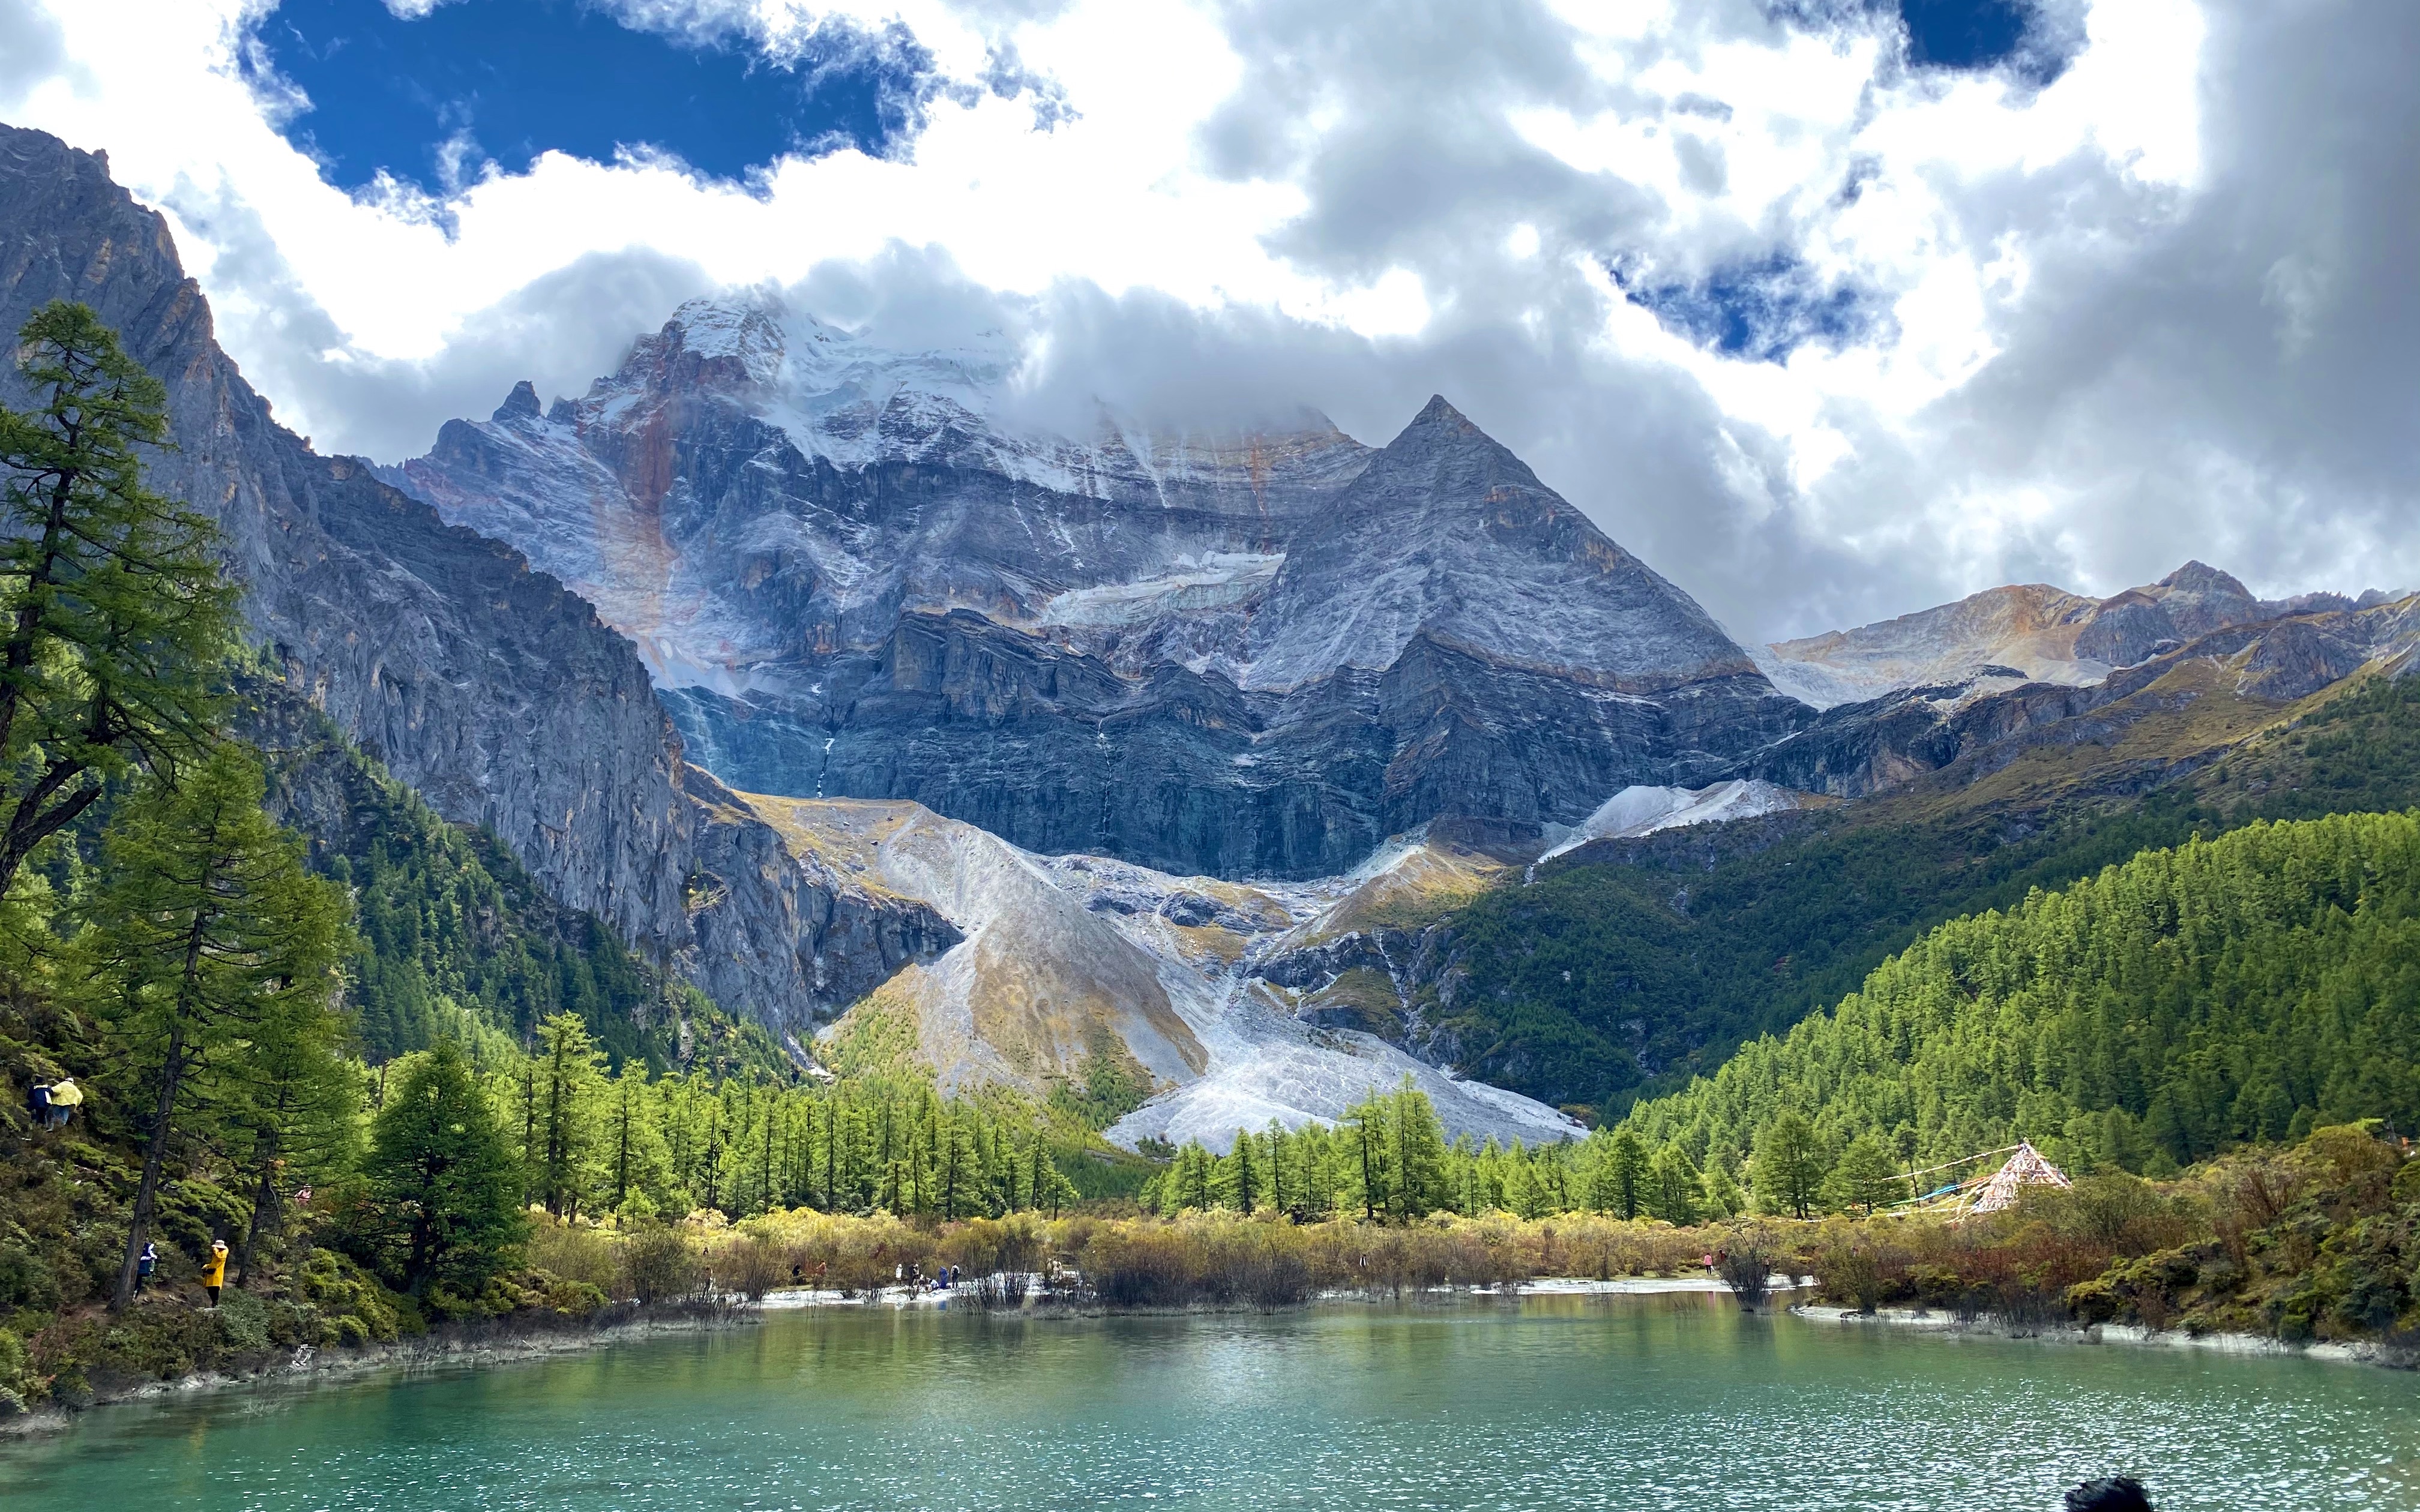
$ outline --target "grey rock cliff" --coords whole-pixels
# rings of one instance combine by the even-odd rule
[[[1441,398],[1374,453],[1309,414],[1282,428],[1195,436],[1133,433],[1110,422],[1090,441],[1035,436],[994,412],[1008,359],[996,351],[893,352],[758,301],[692,302],[582,399],[544,407],[523,387],[484,422],[456,421],[396,476],[453,519],[504,536],[571,582],[640,645],[697,762],[740,789],[787,796],[909,798],[1038,852],[1104,854],[1169,872],[1305,878],[1346,870],[1387,836],[1447,812],[1530,824],[1576,822],[1629,783],[1699,782],[1810,717],[1780,694],[1693,601],[1628,554]]]
[[[824,886],[790,864],[779,840],[688,764],[638,656],[582,601],[508,546],[449,524],[351,458],[320,456],[281,425],[214,341],[209,305],[182,270],[165,223],[110,180],[105,157],[74,150],[47,134],[0,126],[0,326],[12,332],[42,301],[60,297],[90,303],[168,389],[173,444],[150,464],[151,483],[218,519],[252,630],[284,665],[287,681],[449,820],[491,829],[559,903],[597,914],[643,951],[677,966],[718,1000],[779,1027],[804,1024],[834,1004],[833,993],[878,969],[857,956],[869,939],[912,953],[948,931],[936,918],[891,930],[855,913],[873,901]]]

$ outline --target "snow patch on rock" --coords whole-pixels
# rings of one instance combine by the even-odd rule
[[[1758,817],[1804,807],[1808,795],[1757,779],[1730,780],[1696,790],[1652,786],[1630,786],[1609,799],[1578,826],[1563,836],[1539,856],[1541,863],[1596,840],[1641,836],[1670,828]]]

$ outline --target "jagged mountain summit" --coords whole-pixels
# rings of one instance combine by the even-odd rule
[[[1626,785],[1702,782],[1807,718],[1684,594],[1613,543],[1440,397],[1375,452],[1310,412],[1278,426],[1185,435],[1103,421],[1087,438],[1060,437],[1019,418],[1009,383],[1016,354],[1004,341],[944,350],[896,351],[754,297],[692,301],[582,398],[544,405],[523,385],[486,422],[449,422],[431,452],[389,474],[452,519],[510,542],[582,593],[640,646],[695,759],[737,788],[780,795],[910,799],[1041,854],[1096,853],[1182,873],[1303,878],[1342,872],[1389,835],[1447,812],[1535,825],[1575,824]]]
[[[1756,660],[1776,687],[1820,709],[1925,687],[1999,690],[2028,682],[2082,687],[2099,684],[2118,668],[2135,666],[2219,629],[2294,615],[2364,610],[2405,595],[2372,589],[2356,598],[2319,592],[2283,600],[2259,600],[2234,577],[2195,560],[2152,584],[2098,600],[2044,584],[2009,585],[1873,625],[1767,645],[1757,650]]]

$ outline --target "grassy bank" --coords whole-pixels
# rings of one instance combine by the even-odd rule
[[[1014,1215],[949,1225],[786,1210],[726,1226],[708,1216],[681,1227],[712,1285],[756,1296],[792,1284],[862,1293],[952,1265],[971,1280],[1032,1276],[1056,1300],[1108,1308],[1207,1305],[1282,1307],[1336,1290],[1391,1295],[1445,1286],[1497,1286],[1547,1279],[1701,1275],[1710,1255],[1724,1276],[1746,1285],[1768,1272],[1815,1275],[1824,1301],[1860,1310],[1904,1305],[2019,1323],[2107,1323],[2258,1336],[2288,1343],[2378,1341],[2398,1348],[2420,1341],[2420,1162],[2368,1124],[2322,1128],[2297,1145],[2245,1148],[2158,1182],[2116,1170],[2079,1177],[2071,1188],[2032,1187],[2007,1211],[1965,1218],[1835,1215],[1806,1223],[1766,1218],[1683,1227],[1578,1211],[1535,1218],[1440,1212],[1412,1222],[1295,1222],[1275,1212],[1187,1211],[1171,1218]],[[561,1274],[607,1276],[618,1241],[600,1230],[556,1229],[531,1249]],[[1016,1302],[1023,1294],[997,1282],[980,1300]],[[582,1262],[545,1245],[586,1247]]]

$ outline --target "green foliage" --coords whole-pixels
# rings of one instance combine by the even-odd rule
[[[2318,818],[2335,813],[2394,811],[2420,804],[2420,677],[2375,675],[2324,701],[2284,730],[2231,754],[2195,785],[2204,807],[2225,814],[2230,827],[2254,822]]]
[[[146,1240],[165,1163],[188,1110],[259,1147],[261,1130],[277,1131],[260,1158],[270,1161],[297,1102],[325,1104],[325,1088],[340,1087],[336,1022],[329,1005],[344,927],[341,900],[302,868],[298,846],[262,812],[260,769],[241,748],[224,744],[187,772],[178,790],[148,792],[110,835],[108,879],[84,909],[86,926],[74,942],[75,970],[107,1030],[111,1054],[137,1072],[145,1096],[141,1130],[145,1158],[114,1305],[123,1308],[132,1294],[135,1256]]]
[[[1304,1223],[1340,1216],[1398,1225],[1445,1211],[1469,1217],[1506,1212],[1527,1220],[1580,1211],[1684,1226],[1738,1212],[1744,1202],[1727,1165],[1718,1162],[1703,1171],[1682,1142],[1670,1139],[1652,1151],[1628,1128],[1528,1148],[1458,1140],[1449,1145],[1427,1096],[1407,1083],[1391,1092],[1372,1094],[1349,1109],[1340,1123],[1288,1130],[1274,1122],[1262,1133],[1240,1132],[1223,1158],[1192,1142],[1167,1152],[1167,1163],[1142,1193],[1142,1207],[1168,1216],[1192,1211],[1275,1210]],[[1807,1179],[1819,1187],[1823,1174],[1819,1166]]]
[[[1615,1132],[1606,1145],[1606,1158],[1597,1164],[1591,1206],[1627,1220],[1635,1218],[1648,1206],[1648,1177],[1649,1158],[1646,1149],[1635,1134],[1625,1129]]]
[[[2015,840],[1997,825],[1875,824],[1826,813],[1775,821],[1761,849],[1754,826],[1707,855],[1700,838],[1678,836],[1637,847],[1627,862],[1549,866],[1533,886],[1497,888],[1475,902],[1451,921],[1466,979],[1436,1020],[1476,1049],[1464,1069],[1551,1103],[1587,1104],[1612,1116],[1632,1101],[1714,1068],[1744,1039],[1780,1029],[1850,991],[1875,964],[1931,924],[1964,912],[2020,900],[2030,887],[2056,885],[2193,832],[2198,814],[2173,798],[2128,813],[2083,815]]]
[[[1701,1184],[1704,1216],[1714,1219],[1730,1219],[1746,1211],[1746,1198],[1731,1170],[1730,1151],[1719,1148],[1711,1151],[1704,1168]]]
[[[103,796],[108,781],[139,764],[163,782],[215,743],[220,704],[213,683],[231,637],[236,593],[219,575],[212,522],[145,487],[138,448],[165,438],[164,388],[124,353],[115,334],[85,305],[54,301],[37,311],[19,333],[19,372],[39,403],[29,414],[0,408],[0,896],[5,896],[30,853]]]
[[[1869,1217],[1879,1209],[1913,1196],[1906,1180],[1902,1178],[1891,1153],[1878,1134],[1869,1130],[1849,1142],[1832,1171],[1824,1196],[1826,1206],[1838,1210],[1857,1209]]]
[[[577,1014],[566,1012],[550,1017],[539,1027],[539,1045],[532,1059],[532,1085],[535,1102],[535,1143],[522,1152],[530,1196],[557,1218],[569,1219],[589,1203],[604,1180],[602,1058]]]
[[[1947,923],[1879,968],[1834,1011],[1749,1045],[1714,1075],[1632,1112],[1641,1135],[1731,1149],[1781,1118],[1811,1119],[1823,1140],[1888,1134],[1921,1161],[1953,1159],[2029,1137],[2063,1165],[2184,1165],[2238,1141],[2282,1138],[2300,1128],[2379,1115],[2411,1128],[2420,1104],[2420,815],[2392,813],[2249,826],[2218,839],[2145,854],[2058,893],[2035,893],[2016,907]]]
[[[491,1279],[512,1262],[527,1229],[520,1200],[521,1175],[466,1061],[452,1041],[441,1041],[432,1050],[411,1060],[375,1122],[365,1171],[368,1190],[359,1239],[369,1259],[392,1283],[448,1316],[476,1311]]]
[[[1701,1196],[1705,1177],[1681,1142],[1672,1139],[1659,1149],[1649,1164],[1644,1199],[1650,1216],[1684,1227],[1699,1222],[1707,1205]]]
[[[1082,1065],[1080,1078],[1060,1082],[1050,1089],[1050,1101],[1057,1111],[1091,1129],[1105,1129],[1141,1104],[1154,1091],[1151,1076],[1102,1028],[1095,1026],[1093,1043]]]
[[[1805,1219],[1821,1210],[1823,1191],[1831,1166],[1824,1142],[1812,1124],[1796,1112],[1784,1109],[1766,1121],[1757,1136],[1749,1179],[1760,1211]]]

